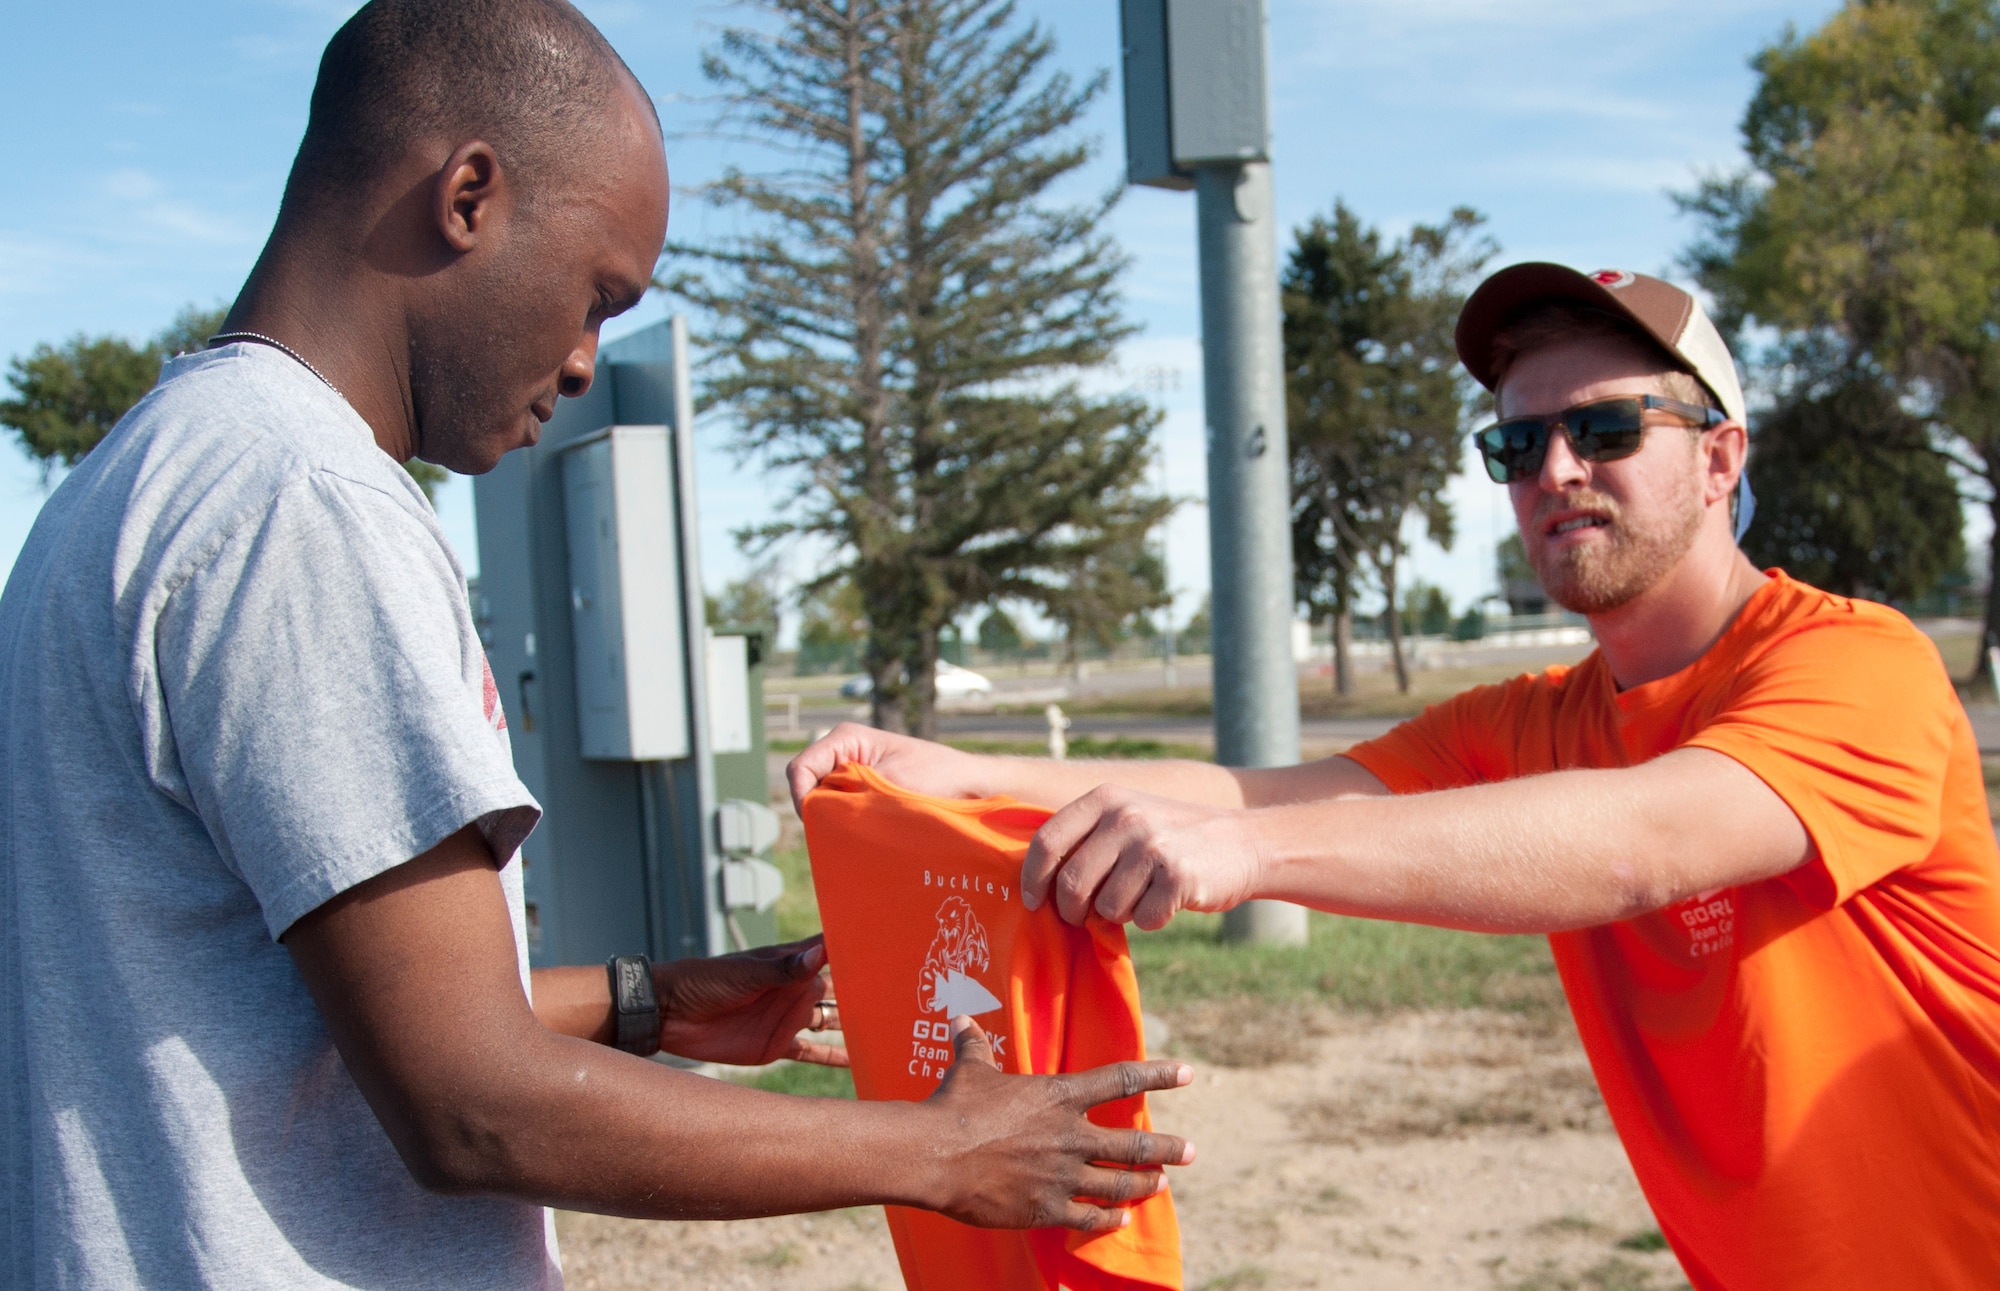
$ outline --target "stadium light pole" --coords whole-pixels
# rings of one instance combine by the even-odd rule
[[[1293,595],[1289,505],[1289,465],[1270,157],[1265,0],[1121,0],[1128,177],[1135,184],[1196,191],[1211,554],[1214,721],[1218,763],[1244,767],[1291,765],[1299,755],[1297,674],[1292,652]],[[1225,935],[1236,941],[1300,945],[1307,937],[1306,911],[1289,903],[1253,900],[1225,915]]]

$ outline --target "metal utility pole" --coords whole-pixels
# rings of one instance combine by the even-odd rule
[[[1297,673],[1291,652],[1292,596],[1287,438],[1269,142],[1265,0],[1122,0],[1128,175],[1132,183],[1196,191],[1208,460],[1215,731],[1218,763],[1246,767],[1288,765],[1298,761]],[[1282,902],[1254,901],[1225,916],[1225,935],[1238,941],[1303,944],[1307,931],[1305,909]]]

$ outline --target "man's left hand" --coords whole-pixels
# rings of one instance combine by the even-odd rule
[[[1222,911],[1253,897],[1262,867],[1242,811],[1184,803],[1115,786],[1100,786],[1063,808],[1043,824],[1029,844],[1020,885],[1025,906],[1034,910],[1053,894],[1061,918],[1079,926],[1092,914],[1113,922],[1131,922],[1148,931],[1163,927],[1179,910]]]
[[[799,1032],[837,1027],[822,937],[815,936],[806,940],[710,958],[671,961],[654,965],[654,980],[661,1011],[661,1049],[682,1057],[745,1066],[760,1065],[784,1058],[833,1066],[849,1066],[845,1048],[803,1038]]]

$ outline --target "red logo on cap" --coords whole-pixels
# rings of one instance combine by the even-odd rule
[[[1592,280],[1602,286],[1614,289],[1626,287],[1634,283],[1635,277],[1631,272],[1613,269],[1602,269],[1590,275]]]

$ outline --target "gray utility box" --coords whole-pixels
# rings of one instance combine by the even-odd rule
[[[1270,160],[1265,0],[1121,0],[1128,178],[1132,184],[1192,190],[1194,167]]]
[[[598,964],[610,955],[640,952],[659,960],[718,953],[742,944],[749,911],[768,908],[776,893],[746,842],[745,811],[769,812],[762,800],[730,807],[727,852],[713,766],[718,732],[726,746],[743,747],[762,712],[749,713],[741,638],[711,637],[704,620],[697,538],[685,327],[674,318],[602,347],[592,387],[579,399],[561,399],[537,446],[507,454],[494,470],[474,480],[481,576],[474,610],[507,716],[516,768],[546,814],[523,850],[533,964]]]
[[[691,752],[683,621],[686,607],[677,559],[674,507],[661,504],[674,496],[672,452],[665,426],[613,426],[566,446],[562,470],[581,757],[588,759],[639,761],[686,758]]]

